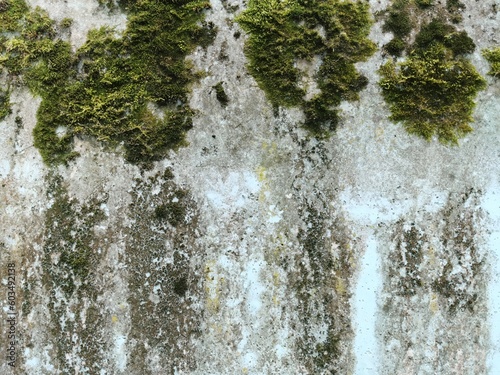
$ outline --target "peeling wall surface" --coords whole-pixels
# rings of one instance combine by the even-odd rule
[[[490,67],[480,51],[500,45],[500,1],[464,1],[463,20],[456,28],[467,32],[477,47],[468,57],[487,84],[475,99],[472,130],[453,147],[408,134],[402,125],[389,121],[390,111],[381,94],[378,69],[388,59],[381,48],[392,36],[383,30],[379,14],[391,4],[386,0],[368,1],[374,22],[368,35],[378,49],[367,61],[355,65],[368,80],[357,101],[342,101],[339,124],[329,137],[316,137],[303,127],[304,113],[300,108],[273,107],[247,68],[244,46],[249,37],[234,18],[250,5],[244,0],[211,0],[204,19],[217,27],[214,41],[206,48],[197,47],[188,57],[201,78],[190,86],[189,105],[194,111],[192,129],[187,132],[186,143],[147,168],[126,162],[119,147],[109,147],[89,136],[75,136],[73,147],[80,155],[64,165],[47,166],[34,144],[33,133],[41,100],[19,82],[10,88],[11,113],[0,121],[0,352],[0,374],[230,374],[352,374],[359,375],[428,374],[500,374],[500,79],[487,74]],[[120,7],[109,7],[94,0],[28,0],[29,6],[45,9],[53,20],[73,19],[67,39],[75,50],[85,42],[88,31],[108,24],[118,32],[126,29],[127,15]],[[216,88],[220,82],[227,97],[222,100]]]

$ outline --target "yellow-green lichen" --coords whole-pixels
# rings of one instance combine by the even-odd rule
[[[366,79],[354,68],[354,63],[365,60],[374,52],[375,48],[373,43],[367,39],[371,22],[367,4],[362,2],[340,1],[294,0],[285,1],[251,0],[247,9],[237,19],[243,29],[250,34],[245,47],[245,52],[249,60],[248,69],[265,92],[267,97],[274,106],[299,106],[304,110],[306,117],[305,126],[315,134],[323,134],[327,131],[335,129],[338,119],[337,107],[342,100],[357,100],[359,91],[366,85]],[[306,91],[301,85],[301,79],[304,74],[298,67],[299,59],[311,62],[314,57],[319,57],[322,63],[314,77],[320,92],[310,99],[306,99]]]

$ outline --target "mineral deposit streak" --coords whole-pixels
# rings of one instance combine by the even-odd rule
[[[377,240],[373,234],[367,240],[365,252],[360,263],[359,276],[356,286],[353,300],[354,308],[354,324],[355,330],[354,349],[356,357],[355,374],[358,375],[378,374],[378,349],[376,333],[377,297],[381,289],[381,280],[379,270],[379,262],[377,254]]]

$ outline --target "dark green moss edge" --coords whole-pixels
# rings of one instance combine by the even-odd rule
[[[248,59],[248,69],[273,106],[293,107],[297,106],[303,109],[306,117],[304,125],[313,135],[321,136],[336,128],[339,118],[337,107],[342,100],[357,100],[359,91],[366,86],[367,80],[354,68],[354,63],[365,60],[375,52],[375,46],[367,37],[372,24],[368,4],[360,2],[336,1],[329,2],[297,0],[276,3],[260,0],[252,0],[245,11],[235,19],[249,35],[245,48],[245,53]],[[308,100],[304,99],[306,92],[299,86],[302,74],[295,64],[299,59],[310,60],[317,55],[322,58],[322,64],[315,78],[321,93]]]
[[[60,38],[62,30],[71,26],[67,19],[57,26],[42,9],[29,10],[23,0],[10,0],[17,3],[24,13],[16,13],[17,18],[11,17],[8,26],[15,25],[14,36],[5,38],[6,29],[1,29],[3,37],[0,49],[2,66],[6,68],[13,81],[26,83],[33,93],[42,98],[34,131],[35,145],[48,165],[66,163],[77,155],[73,150],[73,140],[76,135],[92,136],[112,148],[123,145],[126,161],[147,166],[152,162],[165,157],[169,151],[185,144],[185,135],[192,126],[192,112],[187,103],[188,87],[200,76],[191,72],[191,65],[184,58],[199,45],[206,47],[214,38],[216,30],[212,24],[204,23],[204,11],[210,7],[209,3],[201,0],[185,1],[179,3],[165,4],[154,1],[124,1],[117,3],[127,10],[128,20],[127,28],[121,37],[117,37],[112,29],[106,28],[90,31],[86,44],[72,54],[69,44]],[[148,106],[152,102],[163,114],[162,118],[155,117]],[[58,126],[67,130],[61,138],[55,133]]]

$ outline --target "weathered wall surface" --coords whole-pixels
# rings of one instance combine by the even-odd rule
[[[380,50],[358,67],[370,80],[359,101],[342,104],[342,124],[330,139],[317,140],[299,126],[304,116],[298,109],[273,109],[245,67],[244,34],[233,18],[246,5],[242,2],[213,0],[206,17],[219,28],[213,44],[190,55],[196,69],[206,74],[192,89],[190,105],[196,112],[186,147],[182,147],[146,171],[125,162],[119,151],[109,151],[92,139],[76,139],[75,148],[81,155],[66,166],[46,167],[32,141],[39,99],[17,86],[12,92],[13,113],[0,122],[1,237],[0,262],[2,313],[0,374],[419,374],[496,374],[500,372],[500,166],[499,80],[485,75],[489,68],[479,51],[498,44],[500,15],[492,10],[497,1],[467,2],[462,26],[478,45],[470,59],[489,84],[477,97],[474,131],[453,148],[408,135],[401,126],[391,123],[377,83],[377,70],[384,60]],[[84,42],[87,30],[107,23],[123,30],[126,17],[88,0],[75,7],[62,1],[31,1],[30,5],[44,7],[54,19],[75,18],[70,40],[76,47]],[[16,367],[8,366],[8,267],[14,262],[16,279]],[[376,22],[369,36],[379,47],[390,39]],[[217,99],[214,86],[221,81],[229,100],[225,107]],[[386,8],[386,1],[370,1],[372,13]],[[85,257],[79,257],[78,249],[85,249]]]

